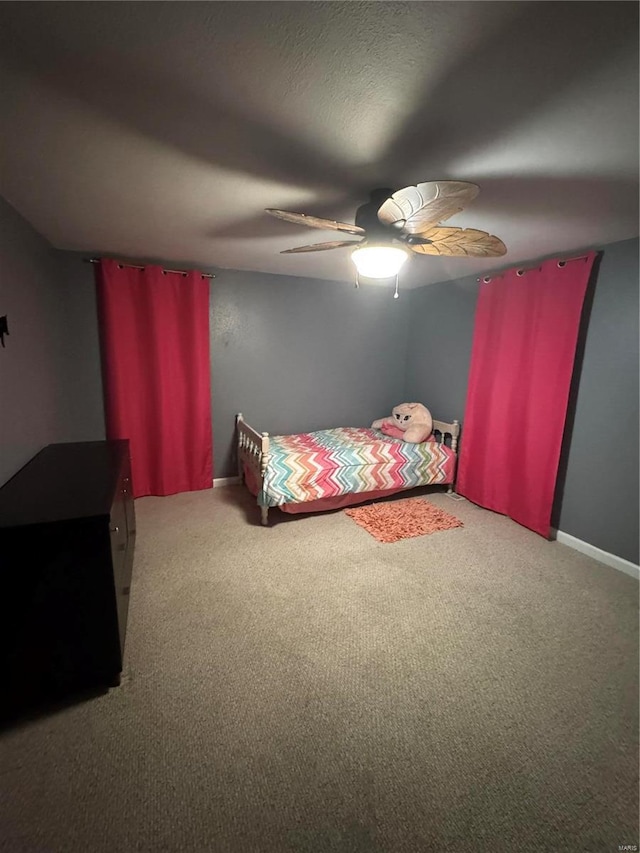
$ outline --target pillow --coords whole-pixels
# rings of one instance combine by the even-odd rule
[[[390,422],[385,422],[381,425],[380,429],[385,435],[400,439],[404,439],[404,431]],[[437,442],[436,436],[432,433],[420,443],[424,443],[424,441],[431,442]]]
[[[383,433],[388,436],[396,438],[403,439],[404,437],[404,431],[390,422],[384,421],[380,428]]]

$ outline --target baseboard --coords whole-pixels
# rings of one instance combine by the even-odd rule
[[[558,530],[554,532],[556,541],[574,549],[594,559],[629,575],[640,580],[640,568],[639,566],[616,555],[609,553],[571,535]]]
[[[237,475],[233,477],[214,478],[213,483],[213,487],[215,488],[230,485],[236,485],[240,483],[240,479]]]

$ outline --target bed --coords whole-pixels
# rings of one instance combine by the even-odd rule
[[[268,509],[275,507],[290,513],[323,511],[348,506],[426,485],[443,485],[452,494],[455,481],[460,424],[456,419],[451,423],[434,420],[433,434],[428,441],[415,445],[385,435],[379,430],[356,427],[345,427],[299,434],[273,436],[250,427],[241,413],[236,416],[238,475],[256,498],[261,511],[261,524],[268,525]]]

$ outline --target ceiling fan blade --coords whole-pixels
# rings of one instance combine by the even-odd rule
[[[298,224],[321,229],[333,230],[358,235],[364,235],[365,230],[359,226],[332,220],[276,209],[264,209],[271,215],[284,220]]]
[[[281,254],[310,252],[317,251],[322,251],[331,249],[357,245],[362,241],[356,240],[351,240],[347,241],[333,241],[302,246],[281,251]]]
[[[381,205],[377,214],[380,221],[388,225],[397,225],[402,223],[402,231],[409,234],[420,233],[426,228],[445,220],[461,210],[479,194],[479,186],[468,182],[450,181],[423,182],[415,186],[407,187],[396,192]]]
[[[506,246],[499,238],[486,232],[471,228],[467,229],[452,227],[436,227],[420,232],[419,237],[430,241],[429,243],[409,245],[410,250],[420,254],[447,256],[488,257],[497,257],[506,254]]]

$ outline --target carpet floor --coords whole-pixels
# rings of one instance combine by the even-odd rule
[[[272,510],[270,529],[260,527],[257,507],[241,487],[137,500],[138,533],[122,686],[8,728],[0,734],[0,851],[61,853],[117,853],[121,851],[212,851],[216,853],[393,853],[618,851],[618,845],[638,845],[638,581],[557,543],[549,543],[507,519],[433,490],[417,492],[460,519],[465,527],[389,544],[379,543],[341,512],[291,517]]]

